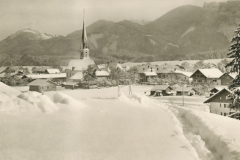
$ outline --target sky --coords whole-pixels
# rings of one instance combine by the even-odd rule
[[[143,20],[152,21],[158,18],[169,11],[177,7],[184,5],[190,5],[203,6],[203,2],[220,1],[225,1],[223,0],[0,0],[0,40],[1,40],[14,33],[19,30],[28,28],[48,33],[60,35],[64,36],[74,31],[78,30],[82,28],[83,13],[83,9],[85,9],[85,24],[88,25],[92,24],[92,23],[102,19],[117,22],[123,20]]]

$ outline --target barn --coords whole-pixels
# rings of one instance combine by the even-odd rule
[[[154,95],[158,96],[163,95],[171,95],[170,91],[171,92],[173,90],[171,86],[167,85],[157,85],[153,87],[150,92],[150,95]]]
[[[56,88],[57,84],[49,80],[45,79],[38,79],[28,84],[29,88],[29,91],[46,92],[47,91],[56,91]]]

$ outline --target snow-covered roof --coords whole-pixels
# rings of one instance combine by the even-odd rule
[[[220,85],[222,86],[216,86],[210,90],[210,92],[215,89],[219,91],[225,88],[228,88],[228,86]]]
[[[198,71],[200,71],[205,77],[210,78],[220,78],[223,74],[220,70],[215,68],[210,68],[212,69],[199,69],[192,74],[191,77]]]
[[[46,69],[49,74],[54,74],[61,73],[59,69]]]
[[[192,87],[179,87],[175,89],[176,91],[180,92],[185,91],[183,92],[188,92],[192,90],[194,88]]]
[[[234,79],[236,78],[237,74],[238,73],[224,73],[220,78],[227,74]]]
[[[158,75],[154,72],[142,72],[146,75],[144,76],[156,76]]]
[[[46,86],[50,84],[48,83],[51,83],[55,85],[57,85],[55,83],[49,80],[45,79],[36,79],[38,80],[34,80],[34,81],[29,83],[28,85],[31,86]]]
[[[106,70],[102,70],[100,71],[96,71],[96,76],[98,77],[105,76],[109,76],[109,72],[105,71]]]
[[[78,72],[76,73],[69,79],[74,80],[79,80],[83,79],[83,73],[82,72]]]
[[[95,65],[94,61],[90,58],[86,58],[84,59],[76,59],[70,60],[66,69],[78,71],[82,71],[87,69],[89,65]]]
[[[204,102],[202,103],[207,103],[211,102],[212,99],[224,91],[225,91],[229,92],[230,95],[231,91],[226,88],[223,88],[223,89],[219,91],[213,95],[208,99]]]
[[[165,90],[170,87],[172,89],[169,85],[158,85],[154,86],[151,90],[152,91]]]
[[[190,77],[192,74],[192,72],[188,72],[177,70],[173,71],[175,73],[179,73],[184,75],[188,77]]]
[[[69,86],[73,86],[78,84],[78,82],[68,82],[65,84],[63,85]]]
[[[50,78],[48,79],[53,78],[66,78],[66,73],[61,73],[59,74],[30,74],[26,75],[26,77],[34,79],[47,79]]]

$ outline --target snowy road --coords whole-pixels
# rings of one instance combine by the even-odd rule
[[[15,97],[5,94],[1,94],[0,112],[0,159],[29,160],[76,160],[81,159],[92,160],[113,159],[140,160],[156,160],[154,159],[172,160],[238,160],[240,156],[240,137],[236,128],[240,125],[239,121],[233,120],[226,120],[226,117],[217,116],[197,110],[193,110],[176,106],[171,104],[166,104],[150,99],[142,94],[134,93],[131,97],[126,96],[127,90],[122,89],[123,94],[117,99],[116,88],[110,88],[101,90],[66,90],[59,92],[50,92],[43,95],[35,93],[24,93],[19,97]],[[135,91],[143,93],[146,88],[135,88]],[[236,133],[227,133],[234,131],[234,126]]]

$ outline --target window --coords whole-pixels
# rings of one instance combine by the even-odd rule
[[[222,111],[221,114],[222,116]]]
[[[224,116],[228,115],[226,114],[228,113],[224,113]]]
[[[224,108],[228,107],[227,106],[227,104],[224,104]]]
[[[221,101],[221,97],[219,97],[220,99]]]
[[[144,71],[144,68],[143,69]]]
[[[221,103],[220,106],[221,108]]]

